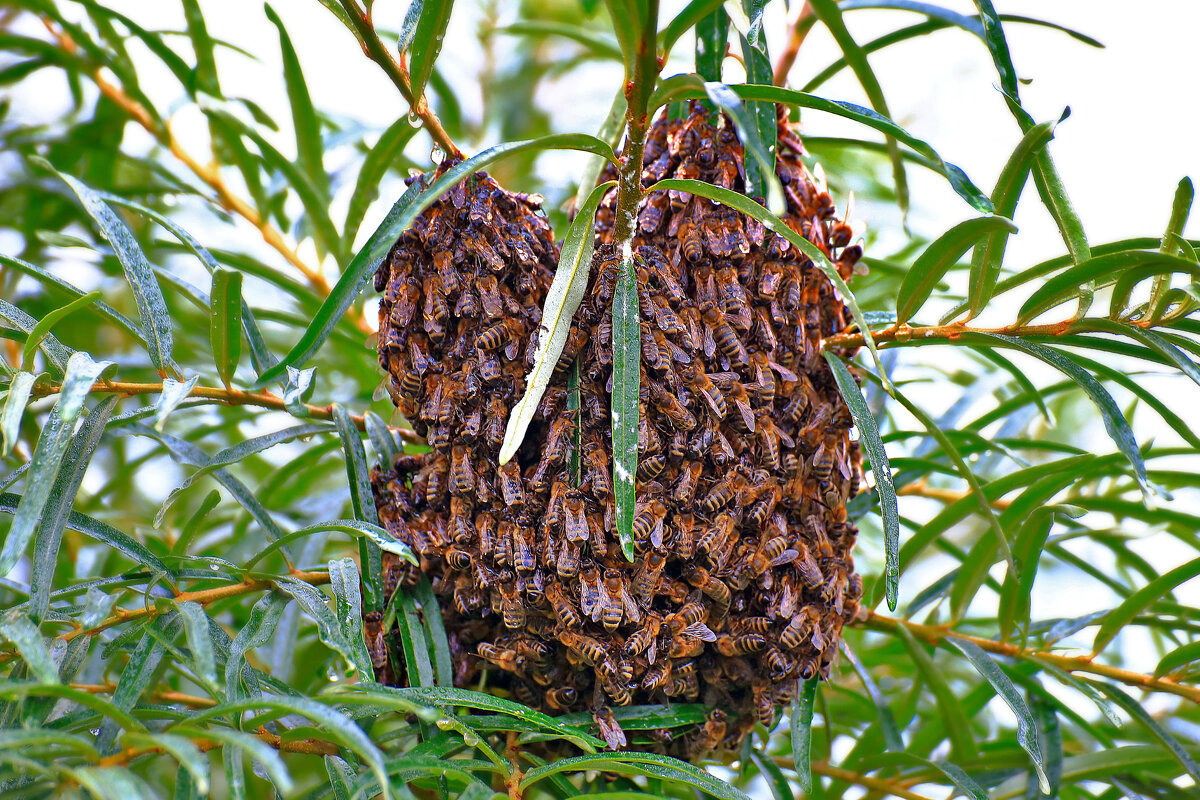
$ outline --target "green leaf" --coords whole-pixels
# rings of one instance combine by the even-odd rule
[[[93,408],[72,440],[48,499],[42,511],[35,547],[30,583],[31,587],[30,612],[35,621],[41,621],[46,615],[63,532],[71,516],[71,508],[76,499],[89,465],[103,435],[111,415],[120,398],[111,395]]]
[[[587,289],[594,247],[594,217],[600,202],[615,182],[609,181],[594,188],[572,223],[562,244],[557,270],[546,297],[533,365],[526,379],[525,393],[511,411],[499,456],[499,465],[507,464],[517,452],[532,421],[564,348],[573,319]]]
[[[695,26],[696,43],[695,48],[695,63],[696,71],[704,81],[721,81],[723,63],[727,52],[729,33],[729,17],[727,12],[718,6],[715,10],[700,19]]]
[[[359,680],[374,680],[371,658],[367,650],[363,627],[362,599],[359,588],[359,571],[354,561],[350,557],[329,561],[330,584],[334,595],[337,621],[340,627],[342,637],[348,645],[348,658],[358,674]]]
[[[168,377],[163,380],[163,389],[156,404],[155,423],[154,428],[161,432],[165,427],[166,422],[171,413],[178,407],[181,402],[187,398],[198,382],[198,376],[194,375],[185,382],[180,382]]]
[[[739,121],[735,118],[743,143],[755,157],[745,162],[745,193],[752,197],[766,197],[773,213],[779,214],[783,204],[782,191],[775,173],[775,160],[777,129],[776,106],[772,103],[754,102],[749,104],[749,119]],[[767,40],[763,27],[763,15],[766,5],[765,0],[743,0],[742,5],[749,18],[748,24],[740,37],[747,83],[773,85],[773,71],[768,52]],[[761,142],[763,157],[759,158],[752,148],[756,140]]]
[[[318,532],[331,531],[346,533],[356,538],[368,540],[381,550],[392,553],[415,566],[419,564],[417,557],[406,543],[394,538],[383,528],[378,525],[357,520],[340,519],[321,523],[291,532],[272,542],[255,556],[244,564],[247,569],[252,568],[271,553],[283,548],[295,541],[302,539]]]
[[[609,162],[615,162],[616,156],[608,143],[586,134],[553,134],[535,139],[497,145],[451,167],[429,184],[416,180],[393,207],[379,227],[346,269],[312,321],[282,362],[263,372],[254,386],[260,388],[282,376],[287,366],[298,366],[306,362],[320,347],[338,322],[372,278],[379,265],[403,232],[409,229],[414,219],[451,188],[470,174],[504,157],[531,150],[573,149],[604,156]]]
[[[0,575],[6,574],[16,565],[39,523],[74,431],[76,420],[88,393],[97,379],[113,365],[110,361],[95,362],[87,353],[77,352],[69,360],[58,400],[41,432],[31,460],[24,493],[0,552]]]
[[[744,195],[702,181],[681,179],[665,179],[648,188],[646,192],[672,189],[705,197],[731,207],[763,223],[765,227],[786,239],[812,261],[829,279],[845,303],[856,323],[886,385],[888,384],[884,367],[880,360],[869,326],[853,294],[834,266],[822,251],[760,205]]]
[[[231,702],[246,695],[239,690],[246,653],[269,642],[277,627],[285,607],[291,598],[285,591],[300,581],[282,578],[279,582],[280,589],[271,591],[260,597],[251,609],[249,619],[233,640],[225,665],[225,693]]]
[[[1145,496],[1149,496],[1153,491],[1147,479],[1144,461],[1130,426],[1111,396],[1097,380],[1067,357],[1052,348],[1018,338],[999,334],[986,334],[980,333],[971,335],[987,341],[996,341],[1034,356],[1065,373],[1081,387],[1101,412],[1106,430],[1133,467],[1135,476]]]
[[[427,578],[422,578],[413,589],[414,596],[421,608],[421,614],[425,629],[426,639],[432,653],[435,682],[437,686],[452,687],[454,683],[453,670],[453,659],[444,625],[444,620],[437,599]]]
[[[1035,158],[1053,138],[1055,123],[1047,121],[1032,127],[1024,135],[1003,168],[991,196],[997,215],[1012,218]],[[1009,234],[1016,231],[999,230],[990,234],[985,241],[977,245],[973,254],[967,300],[971,318],[979,314],[993,295],[1001,268]],[[1067,111],[1058,121],[1066,119]]]
[[[193,92],[199,90],[214,96],[220,96],[217,71],[216,67],[214,42],[207,29],[205,18],[199,4],[199,0],[182,0],[188,35],[192,42],[197,62],[194,72],[194,81]]]
[[[342,405],[334,403],[332,407],[345,458],[352,505],[356,519],[373,524],[379,523],[362,439],[347,410]],[[364,601],[368,611],[375,612],[382,610],[386,602],[383,591],[382,558],[379,547],[368,538],[359,538],[359,555],[364,568],[363,589]]]
[[[1002,640],[1009,640],[1017,621],[1029,622],[1030,598],[1040,559],[1053,523],[1053,515],[1061,510],[1061,506],[1050,506],[1035,509],[1021,521],[1013,543],[1013,558],[1018,568],[1017,572],[1010,571],[1006,573],[1001,590],[999,610],[1000,635]]]
[[[98,301],[102,294],[98,291],[93,291],[70,302],[66,305],[55,309],[44,316],[29,333],[24,346],[21,359],[21,368],[25,370],[31,370],[35,353],[53,326],[66,317],[76,311],[89,306]]]
[[[1019,311],[1016,324],[1022,325],[1047,310],[1069,300],[1077,294],[1080,285],[1092,281],[1117,280],[1113,294],[1112,314],[1119,314],[1133,287],[1140,280],[1162,274],[1179,273],[1200,277],[1200,265],[1180,257],[1159,252],[1139,251],[1126,251],[1092,257],[1048,279],[1031,294]]]
[[[990,216],[968,220],[956,225],[933,241],[913,263],[905,275],[897,292],[896,308],[898,324],[906,323],[926,302],[937,284],[968,250],[978,247],[984,238],[994,236],[997,232],[1014,233],[1018,230],[1012,221],[1004,217]]]
[[[917,641],[907,627],[900,625],[894,630],[907,650],[919,675],[933,694],[941,719],[945,724],[944,734],[939,730],[938,742],[943,738],[948,741],[953,758],[958,761],[966,761],[975,757],[979,750],[963,705],[955,695],[947,681],[947,675],[935,663],[923,644]]]
[[[1163,574],[1129,596],[1105,616],[1096,635],[1093,647],[1093,654],[1098,654],[1125,626],[1154,602],[1186,581],[1200,575],[1200,558],[1196,558]]]
[[[719,108],[727,114],[734,123],[744,147],[758,166],[759,175],[757,181],[747,181],[753,185],[747,187],[746,193],[753,196],[765,192],[768,209],[775,215],[784,214],[787,209],[782,186],[774,170],[774,152],[766,149],[753,120],[736,94],[726,85],[715,82],[705,82],[705,90],[708,98]],[[774,111],[772,111],[772,133],[775,129]],[[774,136],[770,147],[774,148]]]
[[[791,723],[791,744],[793,761],[801,791],[810,795],[814,788],[811,769],[811,731],[817,690],[820,678],[814,677],[802,680],[793,696],[790,715]]]
[[[581,772],[592,770],[632,775],[643,775],[675,783],[680,783],[701,791],[710,796],[730,800],[749,800],[749,796],[733,786],[690,764],[667,756],[652,753],[620,752],[558,759],[546,765],[531,769],[524,774],[519,787],[523,790],[543,779],[564,772]]]
[[[376,457],[382,465],[391,465],[397,457],[402,454],[403,449],[402,445],[385,421],[373,411],[367,410],[364,414],[364,422],[367,433]]]
[[[212,291],[210,295],[210,341],[215,365],[223,384],[229,388],[241,354],[242,273],[219,268],[212,276]]]
[[[120,205],[135,211],[163,227],[196,256],[210,274],[215,274],[219,267],[213,255],[197,241],[185,230],[166,217],[150,208],[127,199],[106,193],[100,193],[101,197],[111,205]],[[267,349],[256,321],[248,303],[243,300],[240,312],[242,326],[250,352],[251,357],[256,369],[264,369],[274,363],[274,357]]]
[[[1167,653],[1159,662],[1154,672],[1154,677],[1161,677],[1183,667],[1193,666],[1200,661],[1200,641],[1195,641],[1179,647]]]
[[[56,684],[60,682],[58,669],[38,628],[21,608],[12,608],[0,615],[0,637],[12,644],[20,654],[31,674],[38,682],[45,684]]]
[[[218,692],[216,657],[211,631],[211,621],[201,605],[193,601],[185,601],[176,604],[183,622],[196,674],[201,680],[206,682],[210,692]]]
[[[844,639],[841,644],[842,651],[862,682],[875,708],[887,748],[897,752],[904,750],[904,745],[900,730],[885,697],[873,679],[868,668],[863,664]]]
[[[1042,793],[1049,794],[1050,787],[1032,713],[1013,685],[1011,680],[988,654],[971,641],[953,635],[947,636],[947,641],[960,650],[977,671],[992,685],[998,695],[1009,707],[1017,718],[1017,741],[1029,755],[1035,768]]]
[[[846,102],[829,100],[799,91],[757,84],[746,84],[729,87],[745,101],[761,101],[778,103],[827,112],[865,125],[881,132],[912,148],[937,166],[937,170],[949,181],[956,192],[975,209],[984,213],[993,213],[991,201],[974,185],[960,168],[944,161],[929,144],[913,136],[894,122],[870,109]],[[704,97],[702,81],[696,75],[678,75],[661,82],[651,102],[651,110],[670,102],[689,99],[700,99]]]
[[[112,703],[123,710],[131,711],[141,697],[149,688],[167,651],[164,642],[169,643],[175,638],[181,626],[179,614],[172,612],[151,619],[143,629],[144,632],[123,668],[112,696]],[[109,755],[117,748],[115,739],[119,722],[108,716],[102,723],[97,739],[97,748],[102,754]]]
[[[623,60],[620,48],[612,38],[585,27],[549,20],[521,19],[511,24],[495,28],[493,32],[519,36],[528,36],[534,40],[543,38],[548,35],[562,36],[584,46],[594,56],[600,58],[609,58],[619,61]]]
[[[878,78],[870,65],[865,52],[852,37],[846,27],[836,0],[810,0],[811,9],[826,27],[838,45],[868,98],[874,110],[885,117],[891,116]],[[886,140],[889,157],[891,161],[896,191],[902,213],[907,214],[909,204],[907,180],[899,146],[895,137],[889,135]]]
[[[633,526],[636,502],[636,479],[638,455],[639,403],[641,365],[641,337],[636,263],[628,252],[623,256],[612,306],[612,329],[613,387],[611,397],[611,421],[613,445],[613,483],[617,531],[623,553],[628,561],[634,562],[634,539]]]
[[[884,527],[886,595],[889,609],[895,610],[898,597],[899,563],[899,524],[898,501],[889,463],[874,417],[861,393],[857,382],[838,356],[830,351],[824,351],[823,355],[830,366],[833,376],[857,426],[862,447],[870,461],[876,484]]]
[[[66,368],[67,363],[74,351],[62,345],[55,337],[47,335],[43,341],[42,348],[48,363],[54,371],[61,374]],[[17,329],[28,335],[37,327],[37,320],[15,306],[0,298],[0,317],[11,323]]]
[[[414,0],[414,5],[420,4],[420,15],[416,22],[411,42],[406,45],[410,57],[409,68],[411,90],[414,98],[419,100],[432,73],[434,64],[441,50],[453,6],[452,0],[433,0],[429,3],[422,0]]]
[[[1118,687],[1102,681],[1088,681],[1109,697],[1127,713],[1153,737],[1164,746],[1175,760],[1197,784],[1200,784],[1200,765],[1169,732],[1158,723],[1143,707],[1144,706]]]
[[[0,413],[0,457],[6,456],[18,440],[22,418],[33,388],[39,376],[31,372],[22,371],[14,375],[8,386],[8,392],[5,398],[3,409]]]
[[[177,376],[178,369],[172,360],[173,339],[170,314],[151,266],[132,232],[99,195],[74,177],[61,172],[47,164],[73,191],[96,224],[101,235],[112,247],[123,269],[139,310],[142,332],[150,346],[149,353],[152,362],[160,374],[170,373]]]
[[[349,204],[343,229],[342,252],[351,252],[366,212],[379,195],[379,184],[389,170],[395,168],[402,157],[404,148],[420,128],[409,123],[407,115],[403,115],[385,130],[363,160]]]
[[[288,577],[279,577],[276,582],[280,591],[295,599],[302,609],[316,623],[319,640],[344,659],[350,670],[358,673],[361,680],[373,681],[373,673],[362,636],[361,613],[355,618],[358,622],[357,643],[347,636],[348,629],[354,625],[345,612],[352,605],[346,600],[338,600],[336,612],[330,608],[327,597],[317,588],[304,581]],[[357,569],[355,571],[353,592],[357,597]],[[344,574],[340,579],[343,591],[347,589]],[[334,579],[332,568],[337,562],[331,562],[331,583]],[[339,571],[344,571],[344,567],[338,566]]]
[[[269,3],[264,9],[267,17],[278,29],[285,84],[293,121],[299,169],[311,180],[316,191],[327,200],[330,194],[329,179],[324,166],[323,158],[325,148],[321,138],[321,124],[315,109],[294,47],[282,21]]]

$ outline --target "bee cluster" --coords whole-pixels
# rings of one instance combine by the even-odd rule
[[[861,459],[848,410],[820,353],[821,340],[845,328],[846,309],[825,275],[783,238],[730,208],[675,191],[650,193],[640,210],[635,248],[642,346],[634,563],[625,560],[617,540],[611,471],[612,298],[622,266],[611,240],[615,197],[603,202],[597,220],[598,245],[588,288],[553,380],[515,460],[494,466],[509,408],[521,394],[554,254],[548,229],[528,204],[481,179],[471,188],[436,203],[381,267],[380,360],[392,375],[393,398],[433,448],[429,454],[407,455],[372,476],[381,522],[414,548],[441,599],[460,686],[490,668],[489,686],[505,688],[519,701],[554,712],[591,709],[610,743],[624,742],[606,707],[633,703],[702,702],[721,710],[690,734],[655,732],[647,745],[687,757],[736,746],[757,720],[769,726],[800,678],[828,674],[845,622],[856,615],[863,587],[850,555],[857,533],[844,508],[861,486]],[[731,128],[712,124],[705,110],[695,106],[687,119],[660,119],[650,128],[643,179],[647,185],[665,177],[698,178],[741,192],[744,182],[742,148]],[[800,162],[801,144],[781,122],[777,168],[789,202],[785,222],[831,257],[847,278],[861,253],[847,225],[834,217],[834,202]],[[578,364],[580,411],[567,412],[566,367]],[[479,294],[484,279],[501,299],[503,313],[488,316]],[[415,581],[418,569],[389,559],[391,583]],[[573,439],[579,441],[580,481],[569,468]],[[511,243],[518,232],[537,240],[520,253]],[[429,287],[440,294],[452,314],[438,314]],[[478,252],[479,241],[491,242],[493,260]],[[423,325],[414,314],[424,297]],[[493,235],[509,244],[503,255]]]

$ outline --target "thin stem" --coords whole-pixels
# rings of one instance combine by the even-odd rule
[[[377,64],[394,83],[409,106],[413,114],[421,120],[423,126],[437,145],[450,158],[461,159],[463,154],[451,139],[434,112],[430,109],[423,93],[420,97],[414,97],[409,72],[405,65],[396,61],[389,50],[379,38],[369,13],[360,8],[354,0],[340,0],[340,4],[346,12],[354,28],[365,55]]]
[[[197,384],[186,397],[203,399],[229,405],[244,405],[286,411],[287,405],[283,399],[269,392],[247,392],[230,388],[201,386]],[[149,394],[160,394],[163,390],[163,383],[106,382],[95,383],[90,392],[97,394],[116,394],[128,397]],[[332,405],[320,406],[304,403],[303,407],[308,417],[320,419],[333,419]],[[35,397],[43,397],[61,393],[61,384],[49,383],[35,386],[31,393]],[[391,431],[405,441],[414,444],[423,444],[421,437],[411,430],[389,427]],[[363,415],[350,415],[358,430],[365,430],[365,420]]]
[[[216,165],[204,165],[186,151],[173,134],[169,124],[159,125],[143,106],[106,78],[101,68],[89,75],[102,93],[124,111],[183,163],[202,181],[214,190],[221,205],[244,219],[258,229],[264,240],[302,274],[311,286],[325,296],[331,292],[331,286],[319,270],[310,266],[288,245],[281,232],[260,216],[256,210],[234,193],[224,181]],[[42,21],[64,51],[74,55],[79,47],[65,31],[58,30],[47,20]],[[369,333],[364,321],[358,320],[359,327]]]
[[[251,734],[281,752],[290,752],[324,756],[337,755],[340,751],[339,746],[331,742],[313,738],[300,740],[284,741],[278,736],[263,729]],[[142,756],[162,754],[166,751],[159,747],[128,748],[101,759],[96,764],[101,767],[109,767],[125,765]],[[223,743],[207,739],[198,738],[191,741],[203,753],[220,747]]]
[[[918,794],[907,789],[900,783],[832,766],[825,762],[815,761],[810,764],[813,773],[833,778],[848,783],[866,788],[876,792],[880,792],[885,796],[893,796],[910,800],[933,800],[927,796]],[[773,756],[774,762],[781,767],[790,768],[794,767],[794,760],[789,756]]]
[[[632,74],[626,76],[625,96],[627,101],[626,124],[626,136],[619,173],[614,240],[622,256],[631,246],[636,228],[638,206],[642,199],[641,177],[646,136],[650,121],[648,108],[656,77],[661,68],[655,48],[658,0],[649,0],[644,22],[644,28],[638,40],[639,51],[634,55]]]
[[[938,500],[945,503],[952,503],[973,495],[971,491],[944,489],[928,486],[923,483],[915,483],[896,490],[898,495],[923,497]],[[997,499],[989,502],[993,508],[1004,509],[1011,505],[1011,500]]]
[[[791,27],[789,31],[788,41],[775,66],[773,77],[774,84],[778,86],[785,86],[789,74],[797,57],[800,48],[816,21],[810,2],[806,0]]]
[[[885,632],[893,632],[900,627],[904,627],[916,637],[934,645],[941,645],[950,636],[972,642],[987,652],[1008,657],[1039,661],[1067,671],[1095,675],[1147,690],[1172,694],[1200,704],[1200,688],[1184,685],[1166,677],[1159,677],[1122,669],[1095,662],[1091,656],[1064,656],[1054,652],[1026,649],[1018,646],[960,633],[947,626],[932,626],[882,615],[868,610],[866,619],[860,623],[868,629]]]

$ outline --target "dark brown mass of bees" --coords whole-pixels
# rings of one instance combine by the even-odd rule
[[[635,243],[641,316],[642,361],[634,564],[623,558],[616,533],[611,474],[611,301],[621,264],[611,242],[615,197],[606,198],[597,218],[598,245],[589,287],[556,373],[516,459],[500,469],[495,466],[510,409],[524,391],[542,306],[557,258],[550,229],[531,198],[506,192],[482,173],[464,182],[428,210],[396,246],[375,277],[381,303],[379,353],[394,401],[432,448],[372,474],[381,522],[420,556],[420,570],[384,554],[389,592],[426,574],[440,598],[460,686],[474,686],[486,669],[488,687],[550,712],[591,710],[609,742],[625,743],[607,708],[631,703],[702,702],[716,709],[697,731],[655,731],[648,746],[685,757],[736,746],[757,720],[769,726],[801,677],[828,676],[844,623],[856,615],[863,587],[850,555],[857,533],[844,508],[861,484],[861,455],[849,433],[853,423],[820,352],[820,340],[843,329],[848,315],[828,279],[786,240],[725,206],[679,192],[655,192],[642,204]],[[660,119],[650,129],[643,180],[646,185],[665,177],[695,178],[743,191],[743,151],[733,131],[696,106],[686,119]],[[800,160],[801,144],[781,121],[777,170],[788,197],[787,224],[827,253],[847,278],[862,251]],[[382,680],[396,680],[378,618],[367,619]],[[580,411],[568,413],[566,370],[578,362]],[[575,426],[581,443],[579,482],[569,468]]]

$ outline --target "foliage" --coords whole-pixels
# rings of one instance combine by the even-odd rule
[[[6,5],[0,82],[8,89],[48,72],[64,78],[69,109],[48,124],[24,121],[14,100],[0,104],[5,173],[0,216],[0,433],[3,439],[0,653],[0,789],[6,797],[48,797],[71,785],[97,797],[296,796],[569,796],[585,790],[610,796],[841,796],[852,788],[899,797],[1180,797],[1200,784],[1199,616],[1175,592],[1200,572],[1194,496],[1200,440],[1181,417],[1200,378],[1200,264],[1183,231],[1193,197],[1183,180],[1162,235],[1106,243],[1087,239],[1048,150],[1056,121],[1036,122],[1023,108],[1002,24],[1044,24],[999,17],[988,0],[970,17],[922,3],[815,2],[801,10],[776,71],[786,77],[800,40],[824,25],[845,56],[795,91],[770,87],[761,0],[731,4],[694,0],[672,19],[653,0],[551,1],[504,27],[482,10],[485,52],[504,40],[512,59],[484,65],[482,117],[470,117],[437,65],[452,4],[415,0],[403,20],[348,0],[320,0],[332,15],[323,69],[366,55],[390,78],[414,113],[379,131],[315,108],[284,15],[268,7],[282,60],[291,119],[272,119],[253,98],[228,95],[217,66],[237,49],[209,34],[200,0],[182,0],[183,30],[153,30],[93,0],[26,0]],[[908,170],[941,174],[981,216],[893,253],[869,253],[847,299],[859,326],[829,346],[866,344],[864,402],[853,402],[876,487],[856,503],[868,607],[899,604],[896,617],[873,609],[853,631],[832,681],[805,685],[786,724],[758,732],[730,762],[708,771],[652,753],[605,751],[589,718],[550,718],[502,698],[450,687],[451,657],[431,593],[384,597],[369,575],[379,547],[405,552],[377,526],[363,470],[418,443],[379,393],[366,279],[400,233],[451,181],[419,182],[383,217],[407,170],[427,171],[430,144],[455,157],[458,143],[501,137],[455,174],[488,164],[511,189],[586,199],[604,160],[624,134],[620,208],[639,202],[640,138],[656,108],[689,97],[726,108],[745,137],[774,136],[774,101],[801,110],[808,131],[828,112],[864,123],[862,139],[807,138],[840,193],[853,175],[862,200],[909,205]],[[990,195],[891,120],[868,55],[916,36],[978,37],[1023,135]],[[628,77],[598,134],[559,131],[538,87],[600,61]],[[402,620],[404,658],[421,685],[397,690],[375,684],[360,622],[362,607]],[[1062,232],[1062,253],[1030,267],[1005,262],[1017,203],[1044,204]],[[855,42],[842,18],[882,7],[907,10],[924,21],[869,42]],[[705,709],[681,705],[618,709],[626,732],[696,724]],[[535,169],[540,153],[565,148],[594,154],[579,186],[563,187]],[[808,94],[846,66],[863,86],[872,109]],[[728,36],[749,65],[749,84],[718,85]],[[171,120],[187,111],[206,126],[212,152],[184,144]],[[149,64],[173,79],[173,96],[155,97],[142,83]],[[1043,600],[1060,586],[1081,587],[1065,619]],[[557,740],[572,756],[546,764],[525,744]],[[696,27],[698,77],[667,77],[693,68],[677,41]],[[1168,560],[1140,555],[1139,538],[1174,539]],[[583,247],[576,232],[562,276],[564,294]],[[622,367],[636,384],[637,335]],[[754,181],[771,195],[769,172],[756,161]],[[1135,437],[1134,411],[1155,435]],[[857,391],[837,361],[842,391]],[[693,189],[733,204],[717,187]],[[981,328],[981,313],[1007,322]]]

